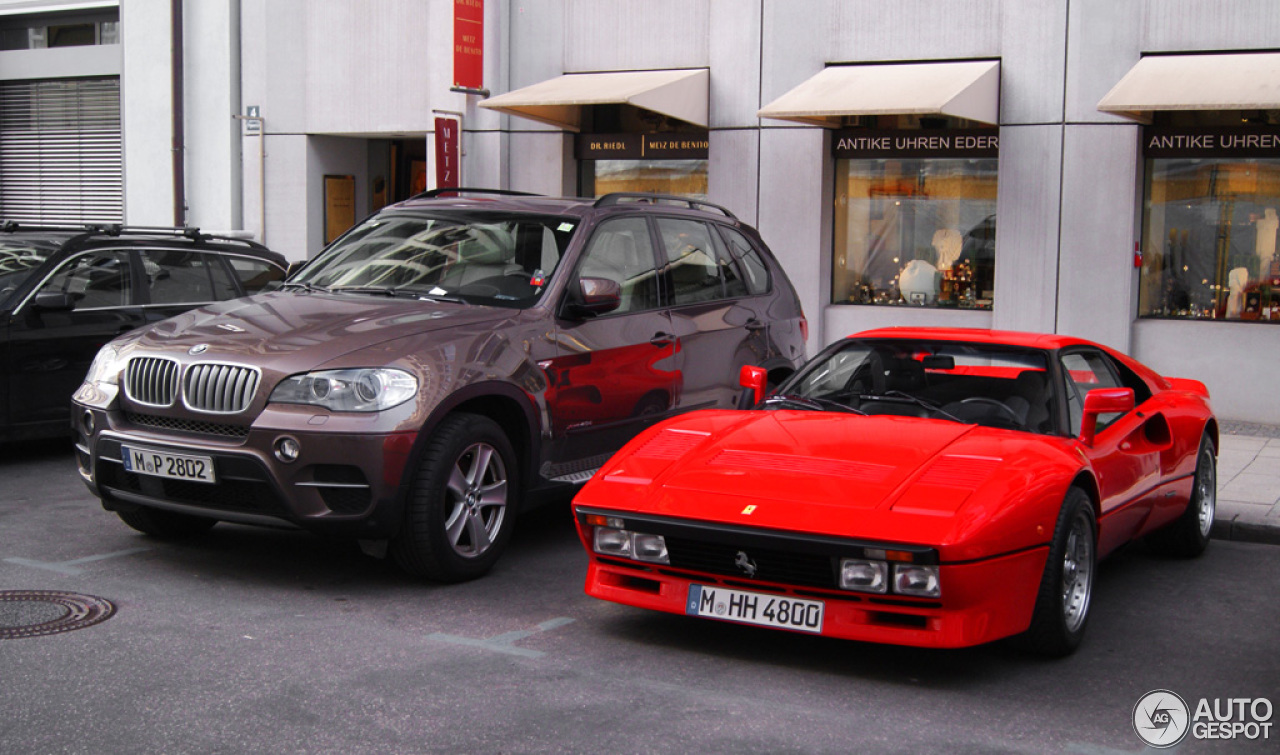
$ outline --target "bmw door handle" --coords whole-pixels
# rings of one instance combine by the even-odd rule
[[[767,327],[765,323],[757,318],[753,317],[745,322],[745,328],[749,331],[755,333],[763,330]]]
[[[664,332],[657,332],[651,338],[649,342],[656,347],[662,347],[670,345],[676,341],[676,337],[672,334]]]

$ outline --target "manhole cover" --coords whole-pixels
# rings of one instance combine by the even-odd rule
[[[97,624],[111,617],[117,608],[112,603],[104,599],[87,595],[55,591],[0,591],[0,639],[12,639],[61,633]]]

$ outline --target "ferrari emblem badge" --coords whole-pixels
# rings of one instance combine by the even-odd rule
[[[757,506],[753,504],[752,505],[748,505],[740,512],[744,515],[750,515],[754,512]]]
[[[748,577],[754,577],[758,568],[755,562],[751,560],[745,551],[738,551],[734,562],[736,567],[740,570]]]

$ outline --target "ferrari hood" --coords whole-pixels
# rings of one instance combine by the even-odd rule
[[[385,298],[371,295],[283,292],[276,292],[204,306],[154,325],[137,336],[136,347],[148,350],[183,350],[203,344],[209,357],[239,357],[256,361],[282,359],[319,365],[354,351],[412,335],[447,328],[456,328],[509,317],[511,311],[457,303]]]
[[[861,537],[927,544],[949,542],[986,519],[1003,516],[1006,501],[1054,484],[1049,474],[1038,480],[1034,470],[1046,466],[1026,463],[1035,456],[1065,459],[1062,453],[1045,448],[1045,437],[941,420],[799,411],[698,412],[662,425],[636,439],[595,476],[575,500],[578,505],[708,522],[847,537]]]
[[[662,484],[669,489],[714,493],[736,490],[764,499],[789,502],[838,501],[841,507],[867,509],[883,506],[916,470],[973,428],[968,425],[949,422],[923,423],[897,417],[853,417],[830,413],[806,412],[750,412],[741,422],[707,436],[707,443],[678,461],[663,477]],[[650,450],[642,447],[635,453],[642,457]],[[661,433],[655,440],[660,445],[665,439]]]

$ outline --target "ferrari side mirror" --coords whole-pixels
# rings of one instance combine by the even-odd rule
[[[1135,407],[1135,394],[1132,388],[1107,388],[1090,390],[1085,396],[1081,429],[1080,442],[1092,446],[1094,439],[1099,415],[1113,413],[1126,413]]]
[[[739,383],[744,390],[739,400],[739,408],[748,409],[757,405],[764,399],[767,382],[767,371],[763,368],[745,364],[740,370],[739,377]]]

